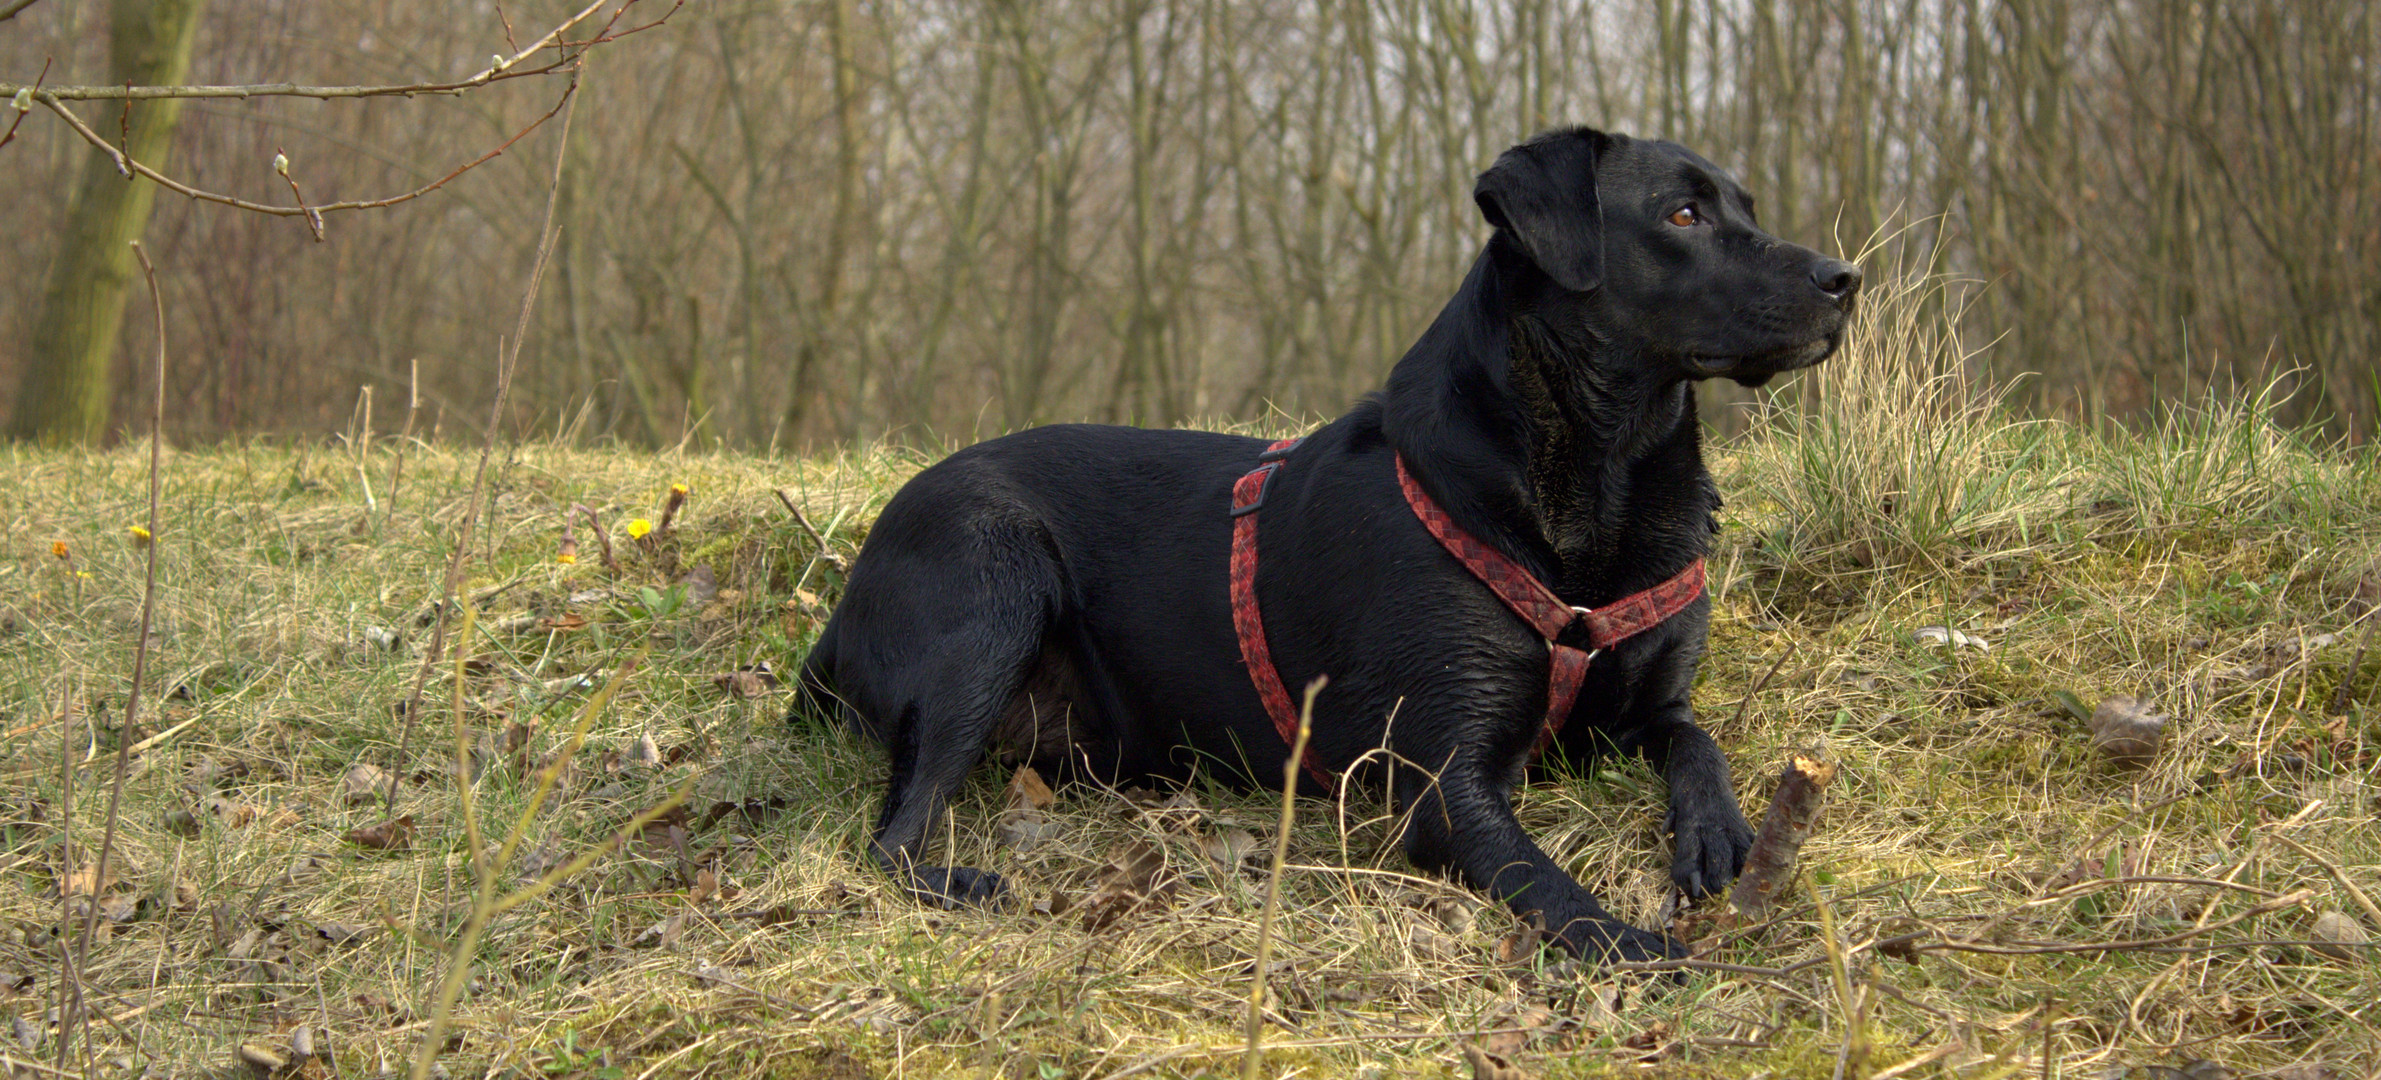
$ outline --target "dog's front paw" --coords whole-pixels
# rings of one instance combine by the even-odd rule
[[[1601,963],[1642,963],[1685,958],[1689,954],[1685,944],[1664,934],[1650,932],[1618,922],[1591,922],[1583,920],[1575,923],[1561,937],[1564,945],[1584,960]]]
[[[1668,817],[1668,827],[1674,837],[1674,860],[1670,871],[1674,884],[1690,898],[1700,899],[1721,892],[1741,873],[1753,839],[1753,833],[1731,796],[1718,799],[1675,800]]]
[[[1007,893],[1007,884],[998,874],[966,867],[920,867],[913,872],[911,890],[918,902],[948,910],[972,906],[998,909],[1004,903]]]

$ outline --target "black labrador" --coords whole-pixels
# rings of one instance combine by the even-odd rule
[[[1746,192],[1710,162],[1675,144],[1570,128],[1512,147],[1476,182],[1475,201],[1494,232],[1452,299],[1391,372],[1387,386],[1289,450],[1265,492],[1255,590],[1273,663],[1290,688],[1329,675],[1313,711],[1313,754],[1324,770],[1382,783],[1409,817],[1403,843],[1415,864],[1448,872],[1545,923],[1575,953],[1633,959],[1679,955],[1676,942],[1617,920],[1522,831],[1510,803],[1548,714],[1550,643],[1451,555],[1403,498],[1396,458],[1453,524],[1535,575],[1566,603],[1594,608],[1664,582],[1704,556],[1721,499],[1702,462],[1692,382],[1716,376],[1751,386],[1826,358],[1843,339],[1862,279],[1857,267],[1765,234]],[[964,449],[916,476],[887,504],[850,572],[847,590],[802,669],[800,712],[842,717],[889,747],[891,775],[871,854],[926,901],[991,902],[1005,886],[989,871],[922,865],[933,824],[986,749],[1061,776],[1185,779],[1198,766],[1239,783],[1278,787],[1288,751],[1243,662],[1230,588],[1234,484],[1256,467],[1264,441],[1206,432],[1060,424],[1025,431]],[[1738,875],[1750,843],[1722,750],[1694,723],[1689,695],[1706,635],[1709,601],[1698,592],[1684,610],[1592,659],[1570,715],[1545,752],[1584,760],[1602,750],[1640,753],[1668,779],[1673,881],[1691,896],[1719,891]]]

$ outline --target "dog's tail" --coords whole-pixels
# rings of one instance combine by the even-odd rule
[[[860,717],[836,691],[831,675],[834,665],[836,633],[831,619],[817,641],[801,662],[796,680],[794,701],[785,718],[788,723],[839,724],[856,729],[862,726]]]

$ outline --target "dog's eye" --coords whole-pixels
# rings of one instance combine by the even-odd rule
[[[1693,204],[1688,204],[1675,210],[1665,218],[1668,223],[1681,228],[1690,227],[1701,222],[1701,217]]]

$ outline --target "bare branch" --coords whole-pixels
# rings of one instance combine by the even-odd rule
[[[29,107],[17,107],[14,99],[16,91],[8,94],[11,99],[11,107],[16,114],[12,119],[5,133],[0,133],[0,147],[4,147],[16,137],[16,132],[24,117],[30,111]],[[51,65],[51,59],[46,57],[43,66],[34,84],[29,90],[37,92]],[[32,0],[23,0],[19,4],[19,8]]]
[[[19,13],[39,0],[0,0],[0,21],[6,21],[13,18]]]
[[[194,188],[177,181],[129,157],[86,124],[59,100],[38,98],[87,141],[113,158],[119,171],[128,177],[136,173],[186,197],[269,215],[308,217],[310,222],[329,212],[380,208],[400,204],[433,192],[456,178],[501,154],[561,111],[577,92],[577,74],[553,107],[496,148],[463,165],[428,185],[385,199],[336,202],[313,207],[264,204]]]
[[[458,95],[502,81],[542,76],[575,69],[577,61],[588,49],[663,25],[686,1],[676,0],[671,9],[650,22],[616,31],[612,27],[620,15],[643,0],[627,0],[594,37],[582,40],[564,39],[564,32],[588,18],[610,0],[597,0],[534,42],[464,80],[378,85],[315,85],[287,83],[169,86],[61,86],[45,88],[0,81],[0,96],[10,96],[22,89],[32,89],[35,99],[47,105],[58,100],[141,100],[175,98],[208,98],[301,97],[321,99],[346,99],[393,96]],[[551,45],[563,54],[537,67],[519,67],[526,58]]]

